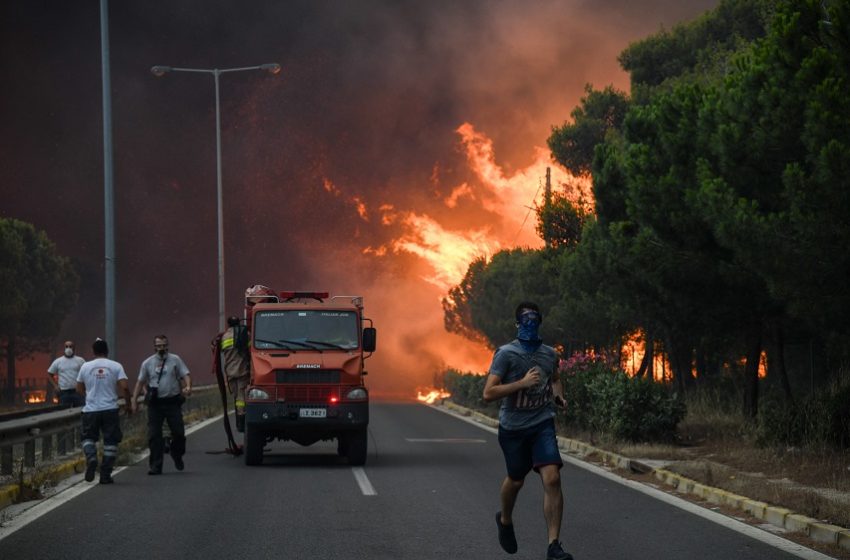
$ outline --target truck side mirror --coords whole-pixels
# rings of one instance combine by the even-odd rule
[[[367,327],[363,329],[362,338],[363,350],[366,352],[374,352],[376,347],[376,329],[372,327]]]

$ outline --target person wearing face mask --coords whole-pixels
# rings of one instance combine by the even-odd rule
[[[517,497],[527,475],[532,469],[540,475],[544,491],[543,509],[548,531],[547,560],[572,560],[572,556],[563,550],[560,538],[563,504],[560,476],[560,470],[563,464],[558,447],[554,419],[556,407],[564,408],[563,390],[557,371],[558,357],[556,351],[542,342],[538,332],[543,317],[538,306],[532,302],[521,302],[515,310],[517,336],[515,340],[500,347],[494,355],[482,395],[486,402],[501,400],[498,437],[505,461],[507,474],[501,485],[500,494],[501,509],[496,514],[499,542],[503,549],[510,554],[516,553],[518,548],[514,530],[512,514]]]
[[[149,475],[161,475],[163,467],[164,443],[162,430],[163,422],[167,422],[171,435],[170,454],[178,471],[184,470],[185,432],[182,411],[182,404],[191,393],[191,381],[189,369],[178,355],[169,352],[168,340],[165,335],[157,335],[154,339],[155,353],[143,361],[132,398],[133,410],[138,406],[137,402],[142,387],[145,387],[148,417],[147,432],[150,453],[149,458]]]
[[[76,392],[77,377],[82,366],[86,362],[83,358],[75,355],[75,343],[68,339],[64,344],[64,355],[57,358],[52,362],[47,371],[52,383],[58,394],[59,404],[66,407],[76,407],[85,405],[84,398]]]

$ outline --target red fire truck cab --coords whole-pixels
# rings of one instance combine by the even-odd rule
[[[247,466],[262,464],[265,443],[275,440],[291,440],[305,446],[321,440],[338,440],[338,454],[346,457],[351,465],[364,465],[367,455],[367,429],[369,418],[369,397],[364,381],[364,362],[376,348],[376,331],[371,320],[363,316],[363,298],[359,296],[332,296],[318,292],[281,292],[277,295],[258,298],[246,297],[246,322],[250,335],[250,382],[246,390],[243,452]]]

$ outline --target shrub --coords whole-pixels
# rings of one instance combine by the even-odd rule
[[[498,410],[499,403],[485,403],[483,400],[483,391],[486,380],[486,375],[480,375],[472,373],[463,373],[453,369],[448,369],[444,378],[445,389],[452,395],[451,400],[459,405],[479,410],[494,412]]]
[[[573,423],[580,428],[609,435],[616,439],[633,442],[652,441],[668,441],[674,437],[677,425],[684,417],[686,409],[684,403],[675,394],[671,395],[666,386],[648,379],[630,377],[621,370],[612,368],[602,358],[584,355],[572,358],[561,363],[561,377],[565,390],[567,405],[566,419],[568,424]]]
[[[796,404],[792,404],[772,395],[765,398],[760,407],[756,429],[757,443],[762,446],[785,446],[808,447],[831,446],[842,449],[850,448],[850,385],[842,387],[838,386],[810,395],[804,400]]]
[[[632,442],[651,441],[666,441],[673,438],[678,424],[685,416],[685,404],[668,390],[667,386],[645,379],[630,377],[620,370],[611,368],[602,357],[586,354],[578,354],[561,362],[559,369],[567,405],[564,417],[567,424]],[[482,396],[487,376],[448,370],[444,378],[445,387],[452,395],[451,400],[460,405],[495,414],[498,410],[500,403],[484,403]]]

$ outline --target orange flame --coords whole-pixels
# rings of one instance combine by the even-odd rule
[[[433,273],[423,278],[445,291],[458,284],[462,279],[472,261],[479,257],[488,258],[500,250],[518,247],[541,248],[543,243],[536,233],[533,220],[527,219],[535,206],[542,205],[544,193],[542,187],[547,168],[551,169],[553,188],[563,190],[564,196],[574,201],[581,201],[592,210],[590,180],[575,177],[551,163],[551,152],[542,148],[536,148],[534,161],[527,167],[508,176],[497,162],[492,140],[478,131],[468,122],[456,129],[466,153],[468,165],[481,182],[477,187],[466,183],[456,186],[443,201],[447,209],[456,210],[460,200],[465,198],[476,201],[486,210],[500,217],[501,222],[481,228],[449,229],[436,219],[428,215],[396,210],[393,206],[385,204],[379,208],[382,225],[401,224],[405,232],[387,246],[366,248],[364,252],[378,256],[385,255],[389,252],[414,254],[429,263]]]
[[[644,334],[639,330],[630,336],[623,345],[621,354],[622,358],[621,365],[624,371],[631,376],[636,375],[644,358],[646,351]],[[653,362],[650,366],[650,373],[655,381],[664,381],[669,379],[672,371],[670,363],[663,352],[655,352],[653,355]]]
[[[28,404],[34,404],[45,403],[47,399],[45,390],[35,390],[24,393],[24,402]]]
[[[431,389],[424,393],[417,389],[417,400],[429,404],[433,404],[438,399],[450,398],[451,394],[443,389]]]

